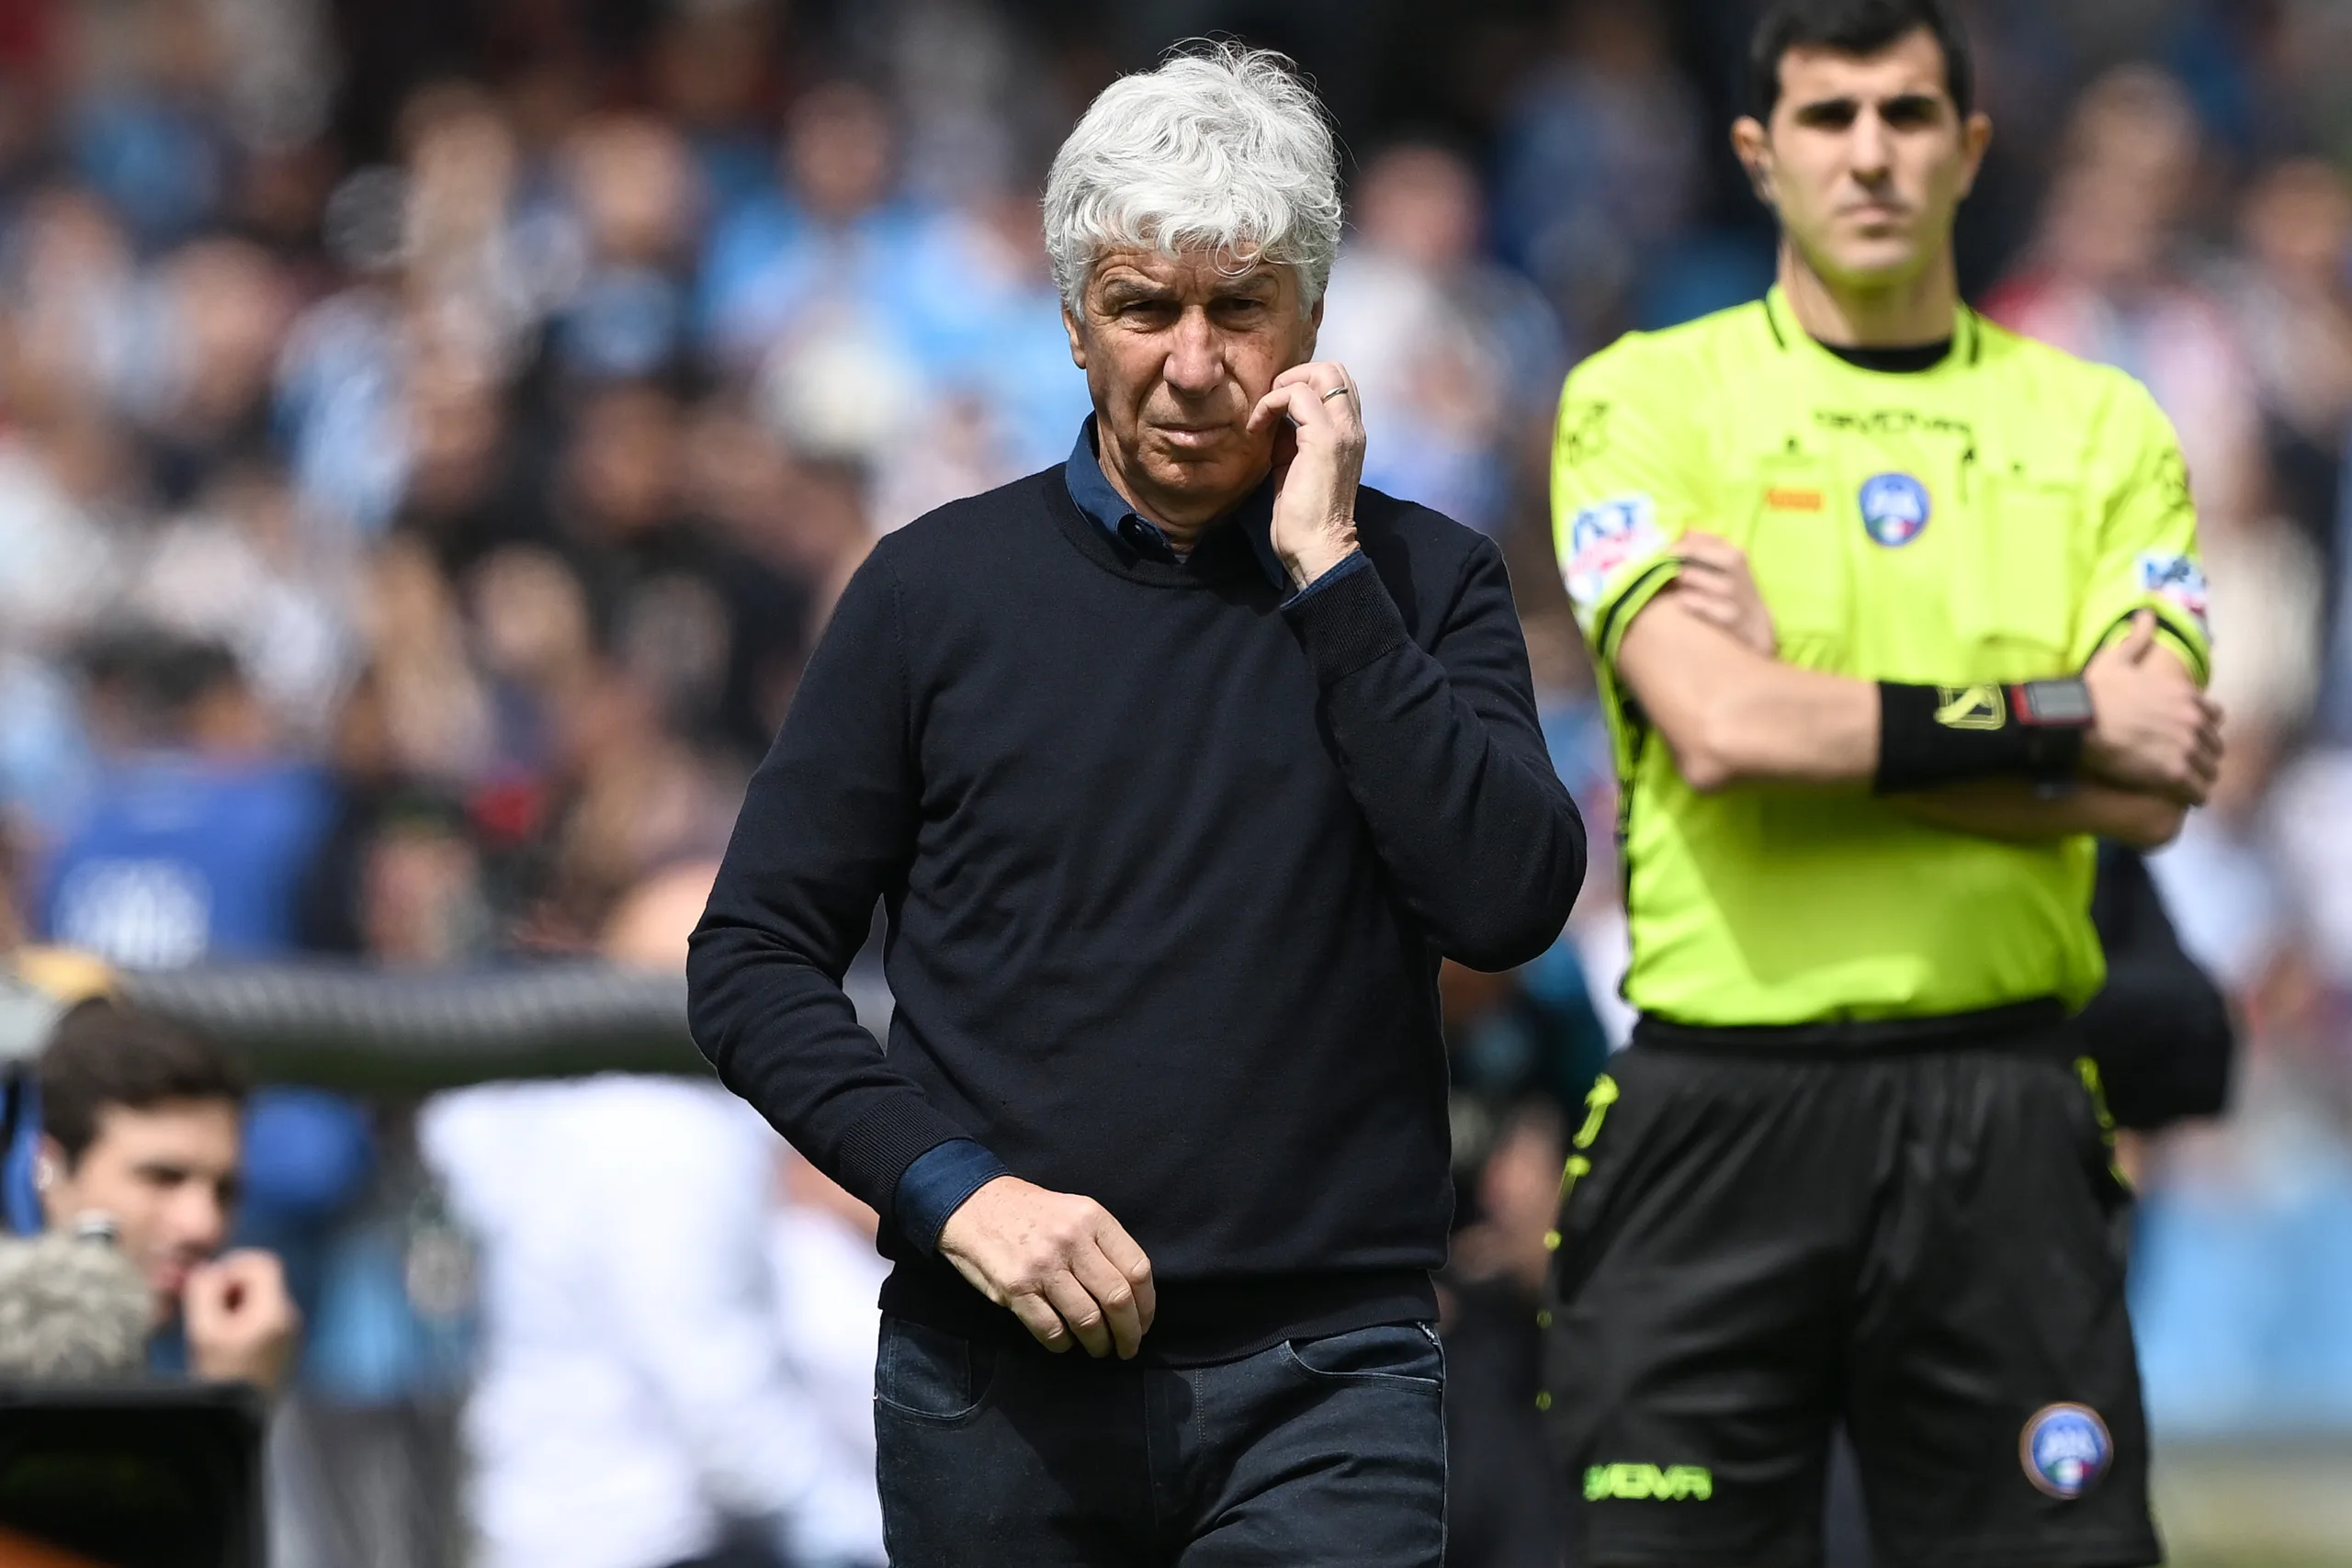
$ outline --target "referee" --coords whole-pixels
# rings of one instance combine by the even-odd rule
[[[1827,1438],[1841,1418],[1853,1432],[1875,1539],[1892,1560],[1920,1565],[2132,1565],[2159,1559],[2145,1497],[2147,1442],[2123,1291],[2126,1191],[2109,1159],[2109,1118],[2074,1016],[2102,983],[2090,906],[2097,836],[2152,848],[2209,789],[2220,759],[2192,504],[2173,433],[2138,384],[1997,330],[1959,303],[1949,237],[1991,131],[1973,105],[1967,46],[1939,0],[1783,0],[1758,25],[1736,150],[1782,227],[1778,283],[1764,300],[1612,346],[1577,369],[1565,390],[1554,473],[1556,539],[1572,601],[1596,657],[1621,779],[1634,1039],[1595,1088],[1564,1175],[1541,1404],[1549,1413],[1575,1510],[1571,1562],[1687,1568],[1773,1568],[1818,1561]],[[1766,615],[1737,590],[1750,566]]]

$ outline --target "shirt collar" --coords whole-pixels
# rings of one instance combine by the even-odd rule
[[[1079,509],[1119,543],[1133,550],[1137,547],[1129,526],[1131,522],[1143,531],[1142,537],[1171,560],[1176,558],[1159,528],[1135,510],[1108,481],[1097,457],[1097,423],[1091,414],[1084,422],[1065,469],[1069,493]],[[1271,474],[1212,527],[1233,524],[1242,529],[1262,570],[1278,592],[1287,593],[1295,586],[1270,541],[1274,483]]]
[[[1770,285],[1762,302],[1766,323],[1776,344],[1784,354],[1799,344],[1826,356],[1839,357],[1835,351],[1813,339],[1797,322],[1794,310],[1780,283]],[[1954,327],[1946,354],[1928,369],[1939,369],[1956,365],[1974,365],[1980,362],[1984,346],[1984,321],[1964,301],[1958,301],[1954,309]]]

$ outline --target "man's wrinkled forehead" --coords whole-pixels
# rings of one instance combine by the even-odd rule
[[[1230,252],[1190,250],[1171,254],[1153,247],[1129,247],[1105,251],[1095,260],[1089,277],[1090,290],[1107,298],[1160,299],[1175,297],[1269,296],[1280,293],[1293,268],[1255,255],[1238,256]]]

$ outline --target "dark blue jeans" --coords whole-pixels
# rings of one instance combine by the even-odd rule
[[[876,1402],[880,1494],[891,1568],[1440,1568],[1444,1541],[1443,1363],[1432,1328],[1418,1325],[1384,1325],[1280,1345],[1234,1362],[1176,1368],[994,1348],[896,1318],[884,1319],[878,1353]]]

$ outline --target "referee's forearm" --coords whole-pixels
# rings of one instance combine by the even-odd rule
[[[2021,779],[1985,779],[1882,797],[1915,819],[1951,831],[2013,842],[2041,842],[2086,835],[2109,839],[2143,850],[2159,847],[2178,833],[2186,809],[2168,798],[2137,793],[2094,782],[2078,782],[2062,794],[2045,795]]]
[[[1623,635],[1616,661],[1616,671],[1634,693],[1649,721],[1662,735],[1685,782],[1702,794],[1757,782],[1838,784],[1868,781],[1877,769],[1880,706],[1873,683],[1789,665],[1760,655],[1666,595],[1645,607]]]

